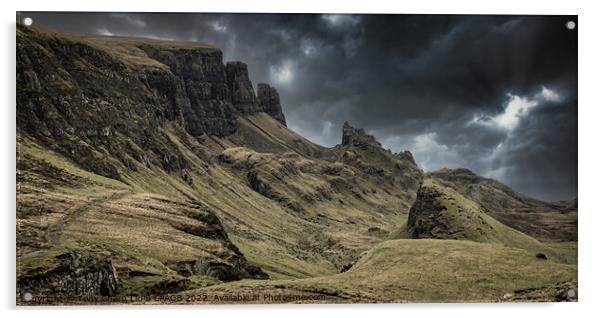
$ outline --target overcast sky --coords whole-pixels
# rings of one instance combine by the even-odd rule
[[[577,22],[577,17],[522,16],[337,15],[203,14],[63,13],[27,13],[36,22],[66,31],[207,42],[222,49],[226,61],[238,60],[247,63],[252,81],[269,83],[278,89],[289,127],[318,144],[330,146],[340,143],[342,123],[346,121],[365,129],[394,152],[410,149],[421,167],[427,171],[447,167],[466,167],[484,176],[495,178],[524,193],[547,200],[574,199],[577,194],[577,29],[569,30],[565,24],[570,20]]]

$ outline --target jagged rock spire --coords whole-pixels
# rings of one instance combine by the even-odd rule
[[[260,111],[252,84],[249,77],[247,65],[242,62],[235,61],[235,62],[226,62],[226,70],[227,84],[230,91],[231,99],[232,103],[237,110],[244,114],[249,114]]]
[[[363,129],[357,128],[352,127],[346,120],[343,125],[342,142],[342,146],[360,146],[370,144],[374,144],[381,148],[381,145],[373,136],[366,133]]]
[[[247,64],[236,61],[226,63],[227,84],[229,89],[233,106],[241,113],[246,115],[261,112],[265,112],[286,126],[286,121],[281,107],[279,94],[276,89],[265,83],[259,83],[257,86],[257,96],[253,88],[252,83],[249,77]]]
[[[282,109],[280,102],[280,97],[276,89],[267,84],[263,83],[259,83],[258,86],[257,98],[258,100],[260,110],[268,114],[273,117],[286,126],[286,121]]]

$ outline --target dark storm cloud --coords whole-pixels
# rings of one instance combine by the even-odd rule
[[[27,13],[36,21],[64,31],[136,36],[206,42],[221,48],[226,60],[240,60],[247,63],[253,82],[269,82],[279,90],[289,126],[318,143],[330,146],[340,142],[342,123],[346,120],[373,133],[386,146],[395,151],[410,149],[421,166],[428,170],[444,167],[466,167],[484,175],[494,177],[525,193],[548,199],[568,199],[576,196],[577,122],[576,78],[577,60],[577,32],[566,29],[565,23],[577,17],[531,16],[312,15],[230,14]]]

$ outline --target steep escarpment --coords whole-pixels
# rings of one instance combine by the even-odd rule
[[[18,128],[92,171],[111,178],[120,179],[121,171],[135,169],[137,163],[162,166],[166,171],[174,172],[189,168],[190,164],[159,129],[169,122],[192,136],[228,136],[237,130],[237,117],[265,111],[281,122],[285,123],[275,88],[260,86],[260,99],[256,97],[244,63],[236,62],[223,64],[222,52],[217,48],[194,45],[171,45],[129,41],[124,45],[118,37],[112,47],[108,40],[91,37],[70,37],[54,33],[41,32],[20,27],[17,32],[17,76]],[[122,44],[130,51],[116,50]]]
[[[223,62],[222,51],[208,44],[60,33],[18,26],[17,39],[17,292],[30,292],[35,297],[50,294],[105,296],[148,295],[187,292],[212,292],[252,291],[307,293],[367,301],[441,300],[441,295],[473,296],[487,286],[496,290],[477,299],[497,299],[511,290],[499,280],[473,279],[480,269],[468,266],[481,252],[480,263],[487,267],[515,255],[526,268],[514,272],[521,282],[510,286],[520,290],[568,280],[575,269],[553,251],[544,250],[540,243],[491,219],[477,200],[441,180],[427,180],[408,150],[396,154],[386,149],[370,134],[345,122],[340,145],[329,148],[317,145],[287,128],[278,92],[271,85],[259,83],[255,91],[244,62]],[[449,276],[441,269],[450,264],[463,271],[470,294],[452,286],[458,276]],[[449,290],[434,296],[418,288],[427,276],[430,289],[444,279]],[[402,233],[414,239],[389,242],[388,237],[397,238],[400,223],[407,221]],[[506,262],[490,273],[501,278],[513,265]],[[413,274],[407,286],[395,290],[410,270]],[[535,251],[547,254],[549,262],[533,257]],[[546,275],[533,278],[531,268]],[[547,275],[562,269],[560,276]]]
[[[42,30],[19,27],[17,31],[17,78],[18,174],[19,266],[35,262],[42,266],[40,271],[21,271],[18,288],[39,293],[51,293],[113,295],[119,287],[117,273],[125,270],[124,283],[136,280],[122,263],[145,267],[143,259],[150,256],[162,263],[160,268],[136,271],[159,277],[166,275],[214,277],[222,282],[246,278],[265,279],[269,277],[259,267],[250,265],[242,253],[230,240],[216,214],[180,187],[190,186],[200,171],[207,171],[212,155],[197,147],[192,158],[181,147],[181,142],[190,143],[189,138],[202,135],[223,136],[234,133],[237,127],[237,116],[261,112],[243,63],[223,64],[221,50],[207,46],[194,44],[182,45],[138,42],[133,39],[116,38],[113,44],[103,38],[68,36]],[[160,193],[178,193],[173,205],[158,201],[145,209],[160,212],[136,222],[133,212],[145,205],[129,195],[141,187],[154,188],[145,178],[159,178],[161,174],[169,176]],[[153,220],[169,224],[157,238],[156,250],[142,250],[130,237],[126,246],[138,246],[135,255],[119,256],[119,244],[109,243],[120,239],[119,228],[131,232],[140,227],[140,240],[153,241],[153,235],[142,231],[152,225],[156,230],[165,226]],[[187,248],[161,259],[159,251],[166,248],[164,237],[175,230],[172,236],[196,242],[186,244]],[[60,256],[49,256],[49,249],[68,247],[72,251]],[[269,105],[271,114],[282,114],[278,103]],[[104,225],[95,232],[94,220],[102,220]],[[119,202],[122,193],[129,198]],[[172,214],[167,220],[161,213]],[[95,217],[100,208],[104,213]],[[256,106],[246,108],[247,102]],[[107,252],[105,244],[112,246]],[[129,217],[117,217],[126,213]]]
[[[221,51],[217,49],[186,49],[144,45],[140,47],[152,58],[169,67],[169,74],[158,74],[159,79],[156,87],[167,97],[172,107],[182,112],[186,123],[187,131],[194,136],[205,134],[220,136],[230,135],[236,131],[235,118],[240,115],[249,115],[261,112],[265,112],[285,124],[277,91],[269,86],[269,93],[264,92],[266,84],[259,84],[257,97],[250,80],[246,64],[242,62],[229,62],[224,65]]]
[[[285,126],[287,126],[280,102],[280,98],[277,90],[266,83],[257,83],[257,96],[250,81],[246,63],[240,62],[228,62],[226,65],[227,81],[231,95],[232,103],[237,110],[242,114],[247,115],[251,115],[256,113],[263,112],[271,116]]]
[[[280,104],[280,97],[277,90],[273,87],[268,84],[264,83],[259,83],[257,90],[258,91],[257,96],[260,111],[264,112],[273,117],[282,124],[286,126],[286,121],[284,116],[282,112],[282,108]]]

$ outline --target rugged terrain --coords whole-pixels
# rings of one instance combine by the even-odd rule
[[[466,169],[441,169],[427,174],[427,176],[437,179],[443,184],[454,189],[479,205],[487,213],[499,221],[537,238],[545,240],[568,241],[577,241],[577,200],[566,202],[545,202],[528,197],[517,192],[495,180],[481,177]]]
[[[416,164],[410,152],[392,153],[366,132],[345,123],[340,144],[330,149],[314,144],[287,128],[277,89],[261,82],[255,91],[244,62],[223,62],[222,52],[209,44],[57,33],[41,27],[17,27],[17,299],[20,304],[24,293],[50,298],[54,303],[87,303],[69,296],[88,296],[102,302],[125,302],[136,296],[135,303],[161,303],[173,300],[151,296],[170,294],[192,303],[265,302],[431,302],[459,301],[566,300],[566,290],[576,287],[576,204],[547,203],[523,196],[495,181],[479,177],[466,170],[445,170],[425,174]]]

